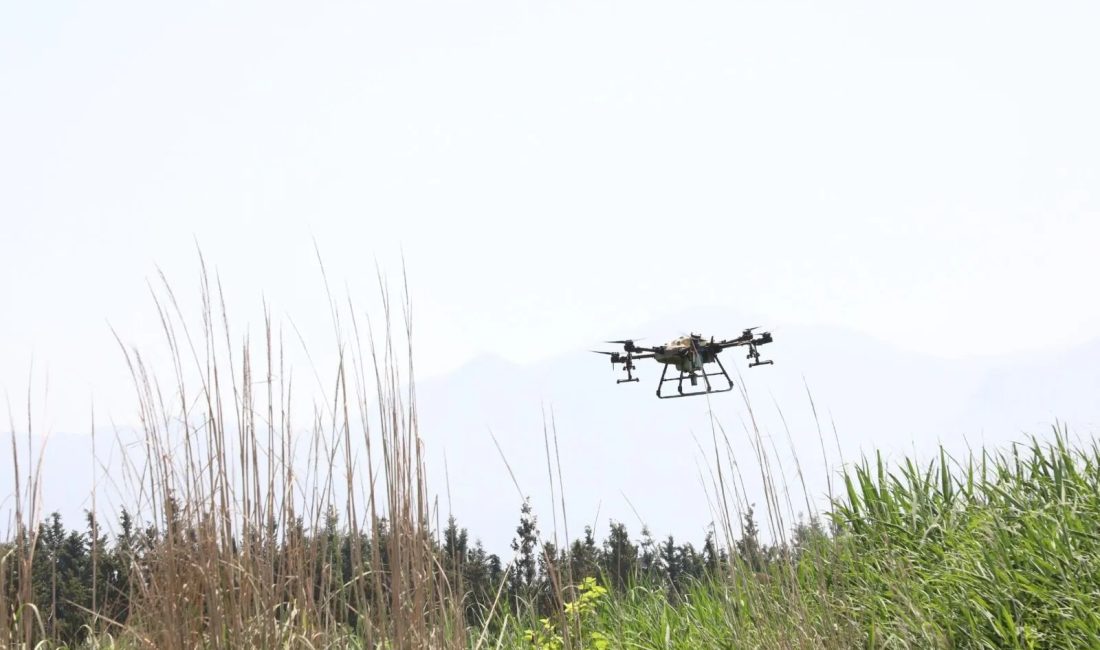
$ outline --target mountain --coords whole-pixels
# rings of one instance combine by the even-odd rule
[[[657,400],[654,393],[661,369],[654,361],[638,361],[639,383],[616,385],[621,369],[613,370],[605,357],[582,351],[522,367],[492,356],[481,357],[447,376],[418,384],[422,430],[432,468],[448,467],[450,507],[460,521],[494,548],[507,549],[524,494],[532,497],[544,532],[562,528],[560,508],[555,515],[550,496],[550,471],[558,472],[551,438],[552,469],[548,471],[543,412],[554,420],[571,538],[593,522],[602,535],[610,518],[625,522],[636,534],[644,521],[657,536],[670,533],[700,541],[714,514],[706,496],[715,462],[715,438],[724,461],[726,436],[713,436],[710,412],[725,433],[751,502],[764,511],[763,480],[750,432],[755,421],[771,459],[770,474],[784,476],[779,487],[789,495],[792,513],[807,513],[806,497],[823,506],[830,472],[877,450],[888,459],[911,454],[932,460],[940,443],[956,456],[977,445],[1002,446],[1032,433],[1045,437],[1057,418],[1081,436],[1093,435],[1100,420],[1100,341],[1051,354],[953,360],[903,351],[867,336],[837,328],[789,326],[775,332],[775,342],[760,349],[775,365],[749,369],[736,348],[722,358],[741,390],[700,398]],[[733,337],[745,326],[766,325],[768,321],[714,309],[687,312],[606,338],[641,335],[652,345],[687,331]],[[814,416],[807,390],[811,391],[818,418]],[[520,489],[514,486],[507,467],[514,473]]]
[[[451,513],[492,551],[507,556],[524,495],[531,497],[543,534],[576,537],[590,524],[602,539],[610,520],[624,521],[636,537],[644,521],[656,536],[672,534],[699,544],[715,514],[712,484],[717,472],[716,445],[730,499],[736,489],[756,505],[761,530],[768,532],[761,466],[754,448],[753,421],[769,458],[767,471],[778,478],[779,499],[787,521],[825,504],[830,478],[845,463],[880,450],[888,460],[910,453],[931,461],[940,442],[956,455],[981,444],[1001,446],[1030,434],[1046,436],[1057,419],[1082,439],[1094,435],[1100,420],[1100,341],[1045,353],[956,360],[904,351],[867,336],[838,328],[785,326],[773,329],[775,342],[760,349],[775,365],[749,369],[738,348],[722,355],[738,390],[711,396],[659,401],[654,394],[661,367],[649,360],[638,362],[638,383],[615,385],[621,374],[605,357],[581,350],[530,364],[515,364],[492,354],[478,357],[448,375],[418,381],[417,404],[429,481],[441,522]],[[54,435],[46,449],[43,495],[47,510],[59,509],[71,525],[79,525],[82,508],[88,507],[93,472],[88,435]],[[627,332],[605,332],[594,339],[643,336],[653,345],[688,331],[721,337],[736,336],[745,326],[769,325],[767,320],[722,309],[701,309],[675,314]],[[119,449],[101,435],[99,481],[118,480]],[[0,460],[5,478],[10,475],[10,457]],[[811,391],[818,418],[814,416],[807,390]],[[100,492],[101,509],[109,491]]]

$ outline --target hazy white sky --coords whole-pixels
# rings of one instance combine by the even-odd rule
[[[1100,269],[1100,38],[1100,4],[1041,3],[519,2],[410,2],[5,3],[0,9],[0,386],[21,403],[33,362],[35,391],[50,390],[47,427],[83,428],[93,394],[103,418],[133,419],[133,402],[110,326],[129,342],[148,345],[160,336],[146,284],[159,264],[193,305],[198,243],[225,283],[231,314],[258,325],[261,296],[321,346],[331,330],[312,241],[316,238],[333,284],[373,307],[375,259],[393,275],[404,250],[416,312],[420,373],[442,373],[481,351],[524,361],[572,350],[661,314],[698,304],[729,305],[779,321],[848,326],[905,347],[951,356],[1003,353],[1079,342],[1100,335],[1100,302],[1092,297]]]

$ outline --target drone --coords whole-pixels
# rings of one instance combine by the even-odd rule
[[[772,360],[761,360],[758,346],[773,342],[771,332],[753,333],[758,327],[746,328],[738,338],[716,341],[713,336],[708,340],[694,333],[676,338],[666,344],[653,347],[639,346],[631,339],[606,342],[623,345],[623,352],[592,351],[610,356],[612,365],[622,364],[627,377],[616,380],[617,384],[640,381],[633,374],[636,360],[653,358],[664,366],[656,391],[657,397],[663,399],[694,396],[725,392],[733,390],[733,383],[718,356],[725,349],[735,347],[748,347],[749,367],[774,364]],[[676,382],[676,394],[664,390],[666,383]],[[671,366],[678,372],[678,376],[666,377]],[[719,370],[708,372],[706,366],[714,362]],[[689,387],[697,387],[701,378],[706,389],[693,390]],[[724,378],[724,384],[710,381],[712,377]],[[689,384],[688,391],[683,390],[685,378]]]

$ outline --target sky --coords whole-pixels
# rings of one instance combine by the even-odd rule
[[[265,302],[291,342],[331,353],[332,325],[318,253],[333,292],[376,314],[378,268],[397,284],[405,264],[414,311],[417,373],[438,376],[483,353],[526,364],[594,345],[607,336],[647,336],[629,328],[693,306],[732,307],[775,324],[829,325],[854,330],[901,348],[951,358],[1064,348],[1100,336],[1100,302],[1091,298],[1100,269],[1100,111],[1098,5],[1090,2],[1039,3],[569,2],[410,2],[4,3],[0,12],[0,384],[20,423],[29,391],[39,429],[73,432],[97,422],[133,423],[137,412],[118,342],[147,349],[163,339],[150,290],[162,269],[189,314],[197,319],[199,251],[221,280],[235,332],[261,327]]]

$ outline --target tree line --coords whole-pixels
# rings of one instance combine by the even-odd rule
[[[670,599],[680,599],[693,582],[725,575],[733,562],[756,573],[767,572],[772,564],[791,560],[826,532],[816,519],[797,524],[788,544],[763,544],[751,507],[743,516],[741,535],[727,550],[710,530],[699,547],[670,536],[657,540],[644,525],[635,540],[623,522],[610,521],[606,536],[598,542],[595,531],[587,525],[581,536],[560,548],[542,537],[528,499],[523,502],[511,545],[513,555],[506,560],[489,551],[452,517],[437,537],[426,533],[422,542],[432,546],[440,581],[463,608],[468,625],[482,625],[491,609],[546,614],[559,610],[572,585],[592,576],[614,591],[641,584],[665,589]],[[139,525],[125,508],[119,513],[117,534],[105,535],[92,512],[87,514],[83,529],[67,529],[56,512],[38,525],[35,535],[23,529],[13,541],[0,544],[0,571],[7,621],[13,621],[28,599],[23,574],[30,565],[30,596],[47,636],[65,643],[80,642],[87,633],[128,624],[133,603],[142,596],[142,585],[157,562],[163,562],[169,550],[199,544],[199,534],[168,513],[164,525]],[[369,533],[352,531],[341,524],[339,514],[331,508],[316,531],[309,532],[300,518],[290,523],[274,543],[254,539],[234,542],[235,549],[250,544],[253,553],[264,553],[272,576],[294,575],[310,581],[309,590],[333,617],[354,630],[360,613],[345,593],[365,564],[378,563],[373,569],[381,578],[367,588],[386,590],[391,550],[387,520],[379,519]],[[307,556],[308,566],[293,566]],[[286,588],[286,595],[302,593]]]

